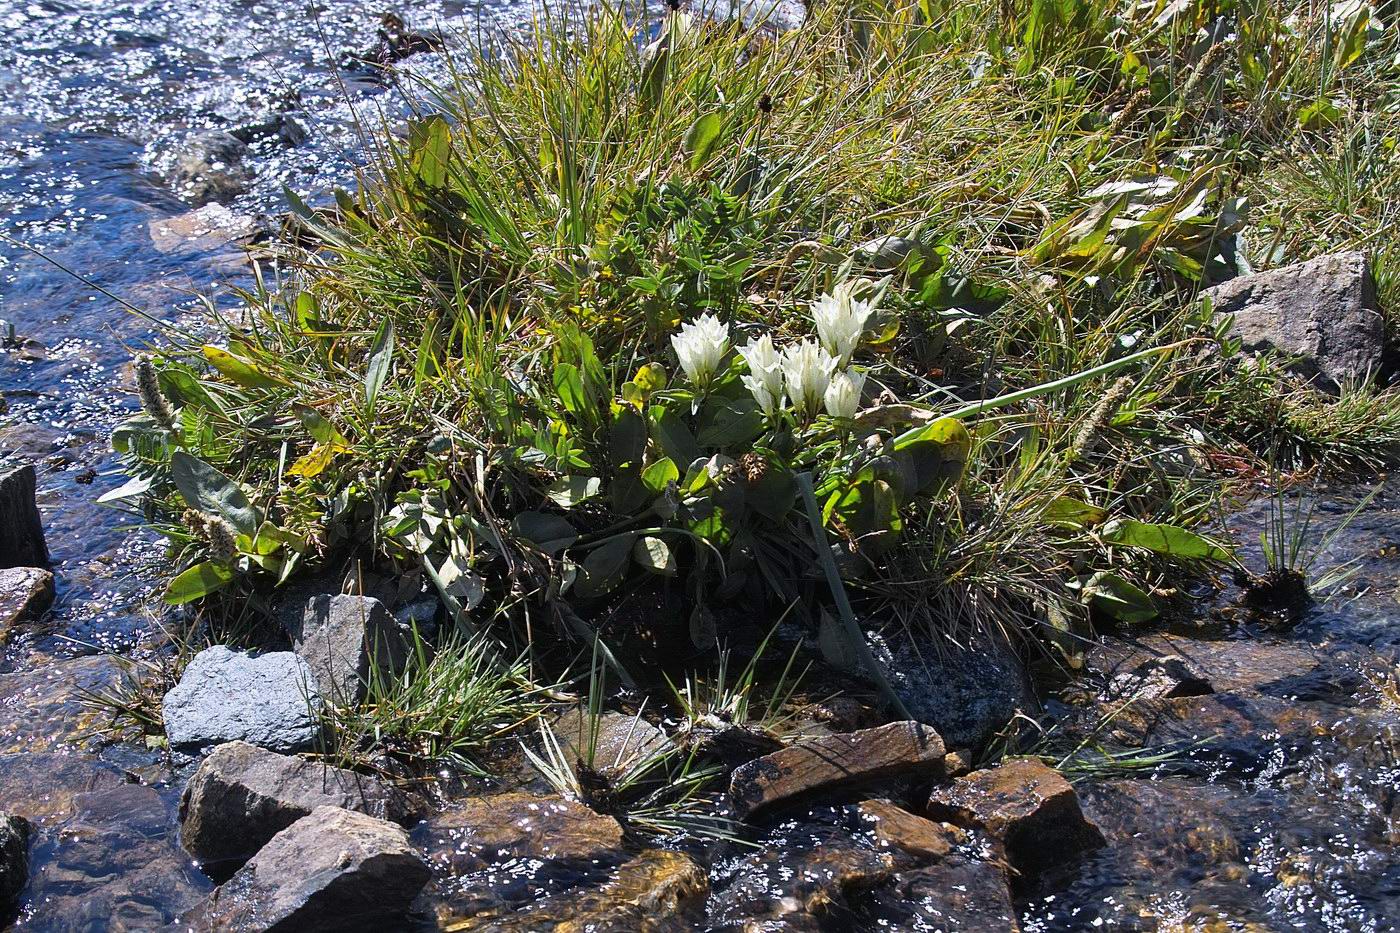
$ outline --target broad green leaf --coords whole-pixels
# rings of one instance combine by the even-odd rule
[[[1232,555],[1227,549],[1196,533],[1174,525],[1145,523],[1134,519],[1115,519],[1107,524],[1102,531],[1102,539],[1111,544],[1143,548],[1161,554],[1181,559],[1226,562],[1231,560]]]
[[[917,430],[902,434],[894,443],[894,457],[905,477],[905,493],[912,494],[936,495],[959,482],[965,472],[972,445],[971,435],[959,420],[940,418]]]
[[[409,126],[409,138],[410,164],[414,174],[425,188],[441,188],[446,182],[448,174],[448,161],[451,151],[451,135],[450,124],[441,116],[435,115],[426,119],[414,121]]]
[[[547,497],[562,508],[569,508],[598,494],[601,490],[601,480],[594,476],[580,476],[568,475],[557,480],[548,488]]]
[[[669,458],[664,458],[648,466],[642,473],[642,482],[648,490],[654,493],[661,493],[666,489],[668,484],[679,480],[679,471],[674,461]]]
[[[389,373],[394,351],[394,328],[392,320],[384,322],[376,336],[370,352],[365,378],[366,403],[369,408],[374,408],[379,393]]]
[[[753,399],[746,397],[732,400],[713,399],[702,409],[698,420],[696,440],[701,446],[723,448],[746,444],[753,441],[763,430],[765,423],[764,416]]]
[[[519,513],[512,522],[512,530],[547,555],[554,556],[574,543],[578,537],[577,532],[571,524],[561,516],[533,511]]]
[[[203,512],[221,517],[230,523],[236,531],[251,535],[255,533],[261,521],[240,486],[213,466],[182,450],[177,450],[172,454],[170,463],[172,479],[188,505]]]
[[[190,567],[171,580],[164,593],[165,602],[172,605],[184,604],[208,595],[228,585],[234,578],[234,571],[227,566],[210,561],[204,561]]]
[[[1043,519],[1049,523],[1078,528],[1096,525],[1105,520],[1108,513],[1104,509],[1071,497],[1061,496],[1051,501],[1046,507],[1042,514]]]
[[[818,643],[824,660],[838,670],[850,673],[862,673],[863,667],[858,646],[852,644],[846,628],[833,616],[823,610],[821,616],[818,634]]]
[[[638,538],[633,549],[634,558],[639,565],[653,573],[665,576],[675,576],[677,572],[677,563],[673,551],[665,541],[655,536],[645,535]]]
[[[645,392],[653,393],[664,389],[667,383],[667,374],[665,368],[655,363],[648,363],[640,368],[632,381]]]
[[[699,117],[686,132],[683,143],[688,156],[688,165],[692,171],[697,171],[703,166],[715,149],[724,128],[724,119],[721,113],[713,111]]]
[[[691,431],[677,414],[660,406],[653,406],[651,410],[652,426],[652,436],[662,450],[664,454],[678,464],[684,463],[689,464],[700,457],[700,449]]]
[[[233,355],[224,349],[210,345],[204,345],[201,352],[212,366],[222,375],[236,384],[252,389],[271,389],[281,385],[280,381],[268,375],[251,363]]]
[[[306,405],[298,404],[294,408],[303,426],[316,442],[331,445],[348,446],[348,442],[332,423],[322,416],[316,409]]]
[[[574,592],[585,599],[604,595],[622,582],[632,558],[633,537],[622,536],[610,540],[590,551],[580,566],[579,577],[574,587]]]
[[[1083,595],[1086,602],[1094,609],[1125,623],[1133,623],[1149,621],[1157,616],[1158,612],[1150,596],[1141,589],[1114,573],[1103,571],[1094,574],[1083,587]]]

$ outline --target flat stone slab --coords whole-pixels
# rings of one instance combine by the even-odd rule
[[[406,832],[395,824],[337,807],[319,807],[275,836],[227,882],[219,887],[202,906],[181,920],[180,928],[223,933],[259,933],[272,930],[305,933],[375,933],[406,928],[404,919],[414,899],[432,874],[410,845]]]
[[[1206,291],[1216,313],[1233,316],[1232,333],[1241,339],[1243,350],[1272,350],[1296,358],[1292,368],[1324,388],[1335,390],[1341,383],[1374,377],[1381,364],[1384,345],[1383,321],[1367,255],[1354,251],[1325,255],[1309,261],[1229,280]]]
[[[320,733],[319,715],[321,704],[312,672],[304,660],[290,652],[272,652],[256,656],[230,650],[223,646],[213,646],[198,653],[185,669],[178,684],[165,695],[162,706],[167,737],[173,748],[197,749],[233,741],[243,741],[276,751],[295,751],[313,746]]]
[[[929,859],[940,859],[948,855],[958,846],[967,841],[968,833],[952,824],[935,822],[904,810],[888,800],[876,799],[862,802],[855,809],[861,820],[871,827],[877,841],[883,847],[897,849],[918,857]]]
[[[19,623],[39,618],[52,604],[55,592],[53,574],[44,569],[32,567],[0,568],[0,641],[8,636],[9,630]]]
[[[180,806],[181,840],[186,850],[200,859],[206,872],[222,875],[236,869],[276,835],[319,806],[335,806],[398,822],[408,819],[410,810],[405,797],[371,777],[302,758],[274,752],[240,741],[219,745],[202,763],[185,787]]]
[[[436,870],[458,878],[513,859],[556,864],[572,871],[620,860],[623,844],[623,829],[614,817],[599,814],[580,803],[558,797],[546,797],[523,793],[510,793],[460,801],[433,815],[414,833]]]
[[[1059,773],[1036,759],[1014,759],[991,769],[974,772],[932,792],[927,806],[930,817],[970,828],[980,828],[1004,843],[1009,862],[1023,875],[1032,876],[1060,862],[1105,844],[1101,831],[1083,816],[1075,789]]]
[[[731,776],[730,795],[737,814],[744,819],[777,805],[820,792],[892,778],[914,775],[941,776],[945,749],[941,737],[932,728],[911,720],[864,730],[821,737],[796,744],[741,765]]]

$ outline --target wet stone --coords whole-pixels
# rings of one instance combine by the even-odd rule
[[[312,746],[320,733],[318,718],[320,703],[309,665],[292,652],[271,652],[257,656],[236,652],[220,645],[201,650],[185,669],[178,684],[165,695],[162,706],[167,736],[173,748],[194,749],[240,740],[276,751],[295,751]]]
[[[52,573],[44,569],[31,567],[0,568],[0,641],[8,636],[9,631],[17,624],[38,619],[52,604],[54,597],[54,579]]]
[[[592,749],[591,769],[606,779],[613,779],[671,748],[671,742],[663,731],[640,717],[616,712],[604,712],[595,719],[582,709],[574,709],[566,712],[555,721],[553,730],[568,760],[588,763],[588,749]]]
[[[106,714],[83,703],[84,692],[107,689],[123,675],[120,665],[110,656],[89,656],[55,661],[31,671],[0,675],[0,753],[49,751],[64,748],[89,747],[102,744],[94,730],[106,721]]]
[[[407,647],[402,632],[384,605],[376,598],[350,595],[321,595],[311,598],[305,606],[299,629],[294,633],[295,653],[309,666],[324,702],[351,707],[363,699],[371,671],[375,668],[390,674],[400,672],[407,657]]]
[[[186,786],[180,804],[181,840],[186,850],[197,857],[211,875],[226,875],[256,853],[271,838],[319,806],[335,806],[369,814],[377,818],[402,822],[408,818],[408,803],[404,797],[373,778],[317,762],[272,752],[241,741],[218,746],[201,764]]]
[[[219,253],[250,239],[258,233],[258,223],[252,216],[236,212],[220,204],[209,204],[195,210],[172,216],[156,218],[149,221],[147,227],[153,245],[160,253],[195,252]]]
[[[979,859],[958,852],[933,864],[896,873],[885,883],[874,888],[858,906],[858,929],[965,931],[998,931],[1014,933],[1020,929],[1005,867],[994,860]]]
[[[453,917],[467,917],[496,908],[507,909],[590,880],[598,880],[624,859],[622,828],[615,818],[598,814],[582,804],[561,798],[512,793],[460,801],[431,815],[412,832],[415,843],[425,854],[437,878],[434,900],[439,902],[439,919],[444,922]]]
[[[767,809],[811,795],[892,779],[911,777],[936,777],[942,775],[944,743],[936,731],[917,722],[905,721],[865,730],[810,739],[747,763],[736,769],[731,777],[730,794],[737,814],[744,819]]]
[[[42,567],[48,563],[48,553],[41,518],[36,501],[36,475],[32,463],[15,467],[0,467],[0,568],[23,566]]]
[[[0,812],[0,921],[13,914],[16,901],[27,881],[29,868],[28,849],[32,828],[25,818],[8,813]]]
[[[969,647],[946,642],[918,646],[907,643],[895,643],[886,663],[891,684],[913,717],[932,726],[947,742],[956,747],[981,747],[1020,711],[1034,711],[1038,705],[1022,662],[1008,644],[990,637]]]
[[[337,807],[319,807],[274,837],[226,883],[218,887],[205,903],[181,919],[181,928],[229,933],[278,930],[302,933],[368,933],[401,928],[411,904],[429,878],[430,871],[410,845],[406,831],[394,824]]]
[[[876,799],[863,802],[856,807],[858,817],[869,825],[880,846],[896,849],[917,857],[934,860],[947,856],[957,847],[966,843],[968,839],[967,832],[951,824],[935,822],[911,813],[888,800]]]
[[[963,826],[979,828],[1003,842],[1009,862],[1024,876],[1033,876],[1103,845],[1103,834],[1083,816],[1074,788],[1055,770],[1034,759],[1014,759],[992,769],[974,772],[945,786],[935,788],[929,797],[929,816]]]
[[[251,177],[242,164],[247,148],[245,143],[229,133],[221,131],[208,131],[199,133],[187,140],[175,155],[169,177],[170,182],[177,194],[196,205],[203,205],[210,202],[229,203],[247,188]]]

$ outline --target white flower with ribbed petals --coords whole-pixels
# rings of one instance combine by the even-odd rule
[[[782,365],[787,393],[800,418],[808,421],[820,410],[832,373],[836,366],[836,360],[818,344],[809,339],[787,348],[782,352]]]
[[[834,418],[845,419],[853,419],[858,409],[866,377],[864,373],[853,369],[848,369],[833,376],[824,394],[824,400],[827,413]]]
[[[730,348],[727,326],[707,313],[695,321],[683,324],[679,334],[673,335],[671,340],[681,367],[692,382],[701,389],[706,388],[717,372],[721,361]]]
[[[823,294],[812,305],[812,313],[819,341],[824,349],[837,360],[839,366],[844,367],[848,365],[863,336],[865,328],[874,310],[874,304],[853,299],[848,289],[838,288],[836,294]]]
[[[774,347],[771,336],[765,334],[737,350],[749,367],[749,375],[743,378],[744,384],[750,389],[761,408],[770,416],[782,405],[784,396],[782,362],[780,356]]]

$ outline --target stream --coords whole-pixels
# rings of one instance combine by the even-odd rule
[[[357,118],[373,125],[402,115],[407,70],[439,75],[444,63],[432,52],[416,55],[384,74],[338,66],[346,53],[374,47],[383,8],[344,0],[320,0],[310,8],[234,0],[0,0],[0,233],[0,411],[0,458],[33,461],[59,595],[45,625],[12,636],[0,660],[0,801],[26,800],[38,833],[18,925],[31,930],[150,930],[170,923],[214,888],[178,843],[177,804],[190,765],[173,766],[161,751],[100,741],[78,694],[120,676],[109,654],[150,657],[162,633],[150,599],[163,555],[155,539],[129,530],[132,518],[95,501],[124,481],[108,441],[111,427],[135,409],[130,354],[154,339],[154,323],[93,288],[98,286],[160,320],[198,322],[202,296],[219,306],[248,274],[241,245],[284,209],[284,184],[312,202],[354,181],[361,147]],[[1024,930],[1390,930],[1400,926],[1400,639],[1400,490],[1391,485],[1329,545],[1320,566],[1355,565],[1352,578],[1300,618],[1271,625],[1237,612],[1231,582],[1200,592],[1196,617],[1135,638],[1140,654],[1091,656],[1090,673],[1046,707],[1069,724],[1111,704],[1116,672],[1150,655],[1176,655],[1206,674],[1214,692],[1129,705],[1094,735],[1107,747],[1145,746],[1168,753],[1149,767],[1088,772],[1076,782],[1085,813],[1106,835],[1107,846],[1017,895],[1016,912]],[[797,814],[765,830],[759,849],[700,848],[712,892],[673,928],[887,930],[996,929],[1010,921],[976,911],[949,918],[916,888],[892,888],[875,865],[879,842],[838,807]],[[209,129],[249,130],[241,191],[222,204],[194,205],[166,181],[177,155],[192,137]],[[408,0],[393,10],[417,30],[507,28],[529,13],[523,6]],[[495,869],[482,882],[504,885],[493,903],[510,910],[577,883],[519,877],[506,884]],[[1349,487],[1319,493],[1315,535],[1339,525],[1364,491]],[[1260,500],[1232,519],[1231,531],[1256,563],[1268,503]],[[418,911],[425,929],[471,893],[438,883]],[[822,910],[773,919],[772,904],[808,896],[826,890]]]

